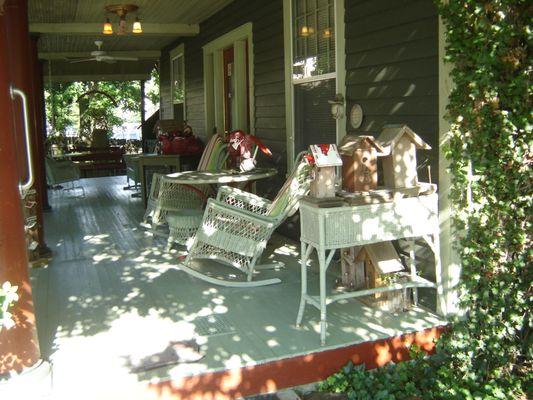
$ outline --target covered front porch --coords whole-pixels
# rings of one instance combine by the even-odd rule
[[[421,306],[399,313],[384,312],[353,299],[328,305],[328,333],[325,346],[320,345],[320,316],[318,310],[307,306],[301,328],[295,326],[300,298],[300,244],[278,234],[274,235],[263,257],[283,262],[287,268],[261,272],[266,277],[279,277],[283,283],[259,288],[227,288],[210,285],[179,270],[179,257],[186,249],[176,247],[169,253],[165,252],[166,238],[152,235],[140,225],[144,211],[142,200],[123,189],[127,178],[119,176],[80,180],[86,193],[57,190],[48,192],[52,211],[45,213],[45,238],[54,255],[49,264],[31,271],[31,277],[42,358],[50,361],[53,367],[52,395],[54,399],[138,398],[213,399],[232,399],[318,381],[335,372],[349,360],[372,367],[407,357],[406,346],[414,342],[428,350],[433,349],[433,340],[442,330],[446,320]],[[163,351],[170,342],[178,342],[186,347],[181,359],[169,365],[154,369],[133,368],[137,361]],[[318,263],[313,257],[309,267],[309,292],[318,292]],[[207,260],[200,267],[221,274],[233,274],[235,270]],[[334,264],[328,273],[327,286],[333,291],[341,267]]]

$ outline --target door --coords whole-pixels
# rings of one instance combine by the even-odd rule
[[[30,110],[32,86],[32,78],[31,67],[26,2],[22,1],[9,0],[0,4],[0,109],[3,113],[0,122],[0,285],[6,281],[17,286],[19,298],[9,310],[14,315],[15,325],[8,329],[0,329],[0,375],[21,371],[36,364],[40,357],[35,321],[31,287],[28,270],[28,259],[24,229],[24,218],[21,195],[19,185],[30,187],[32,179],[27,166],[29,157],[26,147],[29,142],[27,132],[32,114]]]
[[[285,54],[289,57],[288,74],[287,101],[291,110],[287,117],[287,125],[292,128],[293,134],[289,137],[288,144],[293,150],[292,157],[300,151],[308,149],[309,145],[320,143],[338,143],[346,130],[346,119],[344,115],[332,115],[332,102],[344,99],[345,88],[344,81],[344,0],[285,0],[285,20],[286,44],[291,50]]]

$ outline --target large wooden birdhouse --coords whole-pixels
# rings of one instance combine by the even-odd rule
[[[371,244],[363,246],[355,256],[355,263],[362,262],[364,265],[364,275],[367,288],[372,288],[385,286],[386,276],[404,270],[403,265],[392,243],[390,241]],[[384,293],[377,293],[373,296],[377,298],[383,297]]]
[[[343,138],[339,147],[339,151],[342,161],[342,189],[348,192],[365,191],[370,191],[376,189],[377,185],[377,153],[383,153],[383,149],[373,136],[366,136],[348,135]]]
[[[384,150],[383,165],[383,177],[385,187],[395,189],[408,188],[417,187],[418,181],[416,155],[416,151],[420,149],[427,150],[432,148],[426,143],[413,131],[407,125],[387,125],[383,130],[379,136],[377,141]]]

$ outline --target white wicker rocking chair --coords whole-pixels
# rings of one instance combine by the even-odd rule
[[[304,153],[299,154],[293,170],[273,201],[255,195],[229,186],[224,186],[219,189],[216,199],[209,198],[202,220],[188,254],[182,265],[178,265],[180,269],[198,278],[213,284],[230,287],[253,287],[281,283],[279,278],[252,281],[255,270],[275,267],[275,265],[256,265],[274,230],[289,216],[297,211],[300,198],[308,192],[311,178],[311,168],[303,157]],[[246,281],[236,281],[217,278],[201,272],[190,267],[192,259],[213,259],[236,267],[246,275]]]
[[[191,186],[171,184],[163,179],[159,179],[157,198],[153,205],[151,216],[153,230],[167,222],[169,229],[169,234],[167,244],[167,252],[174,242],[185,245],[188,239],[192,237],[200,224],[203,213],[203,208],[211,189],[209,185],[197,185]],[[197,167],[197,171],[217,171],[221,169],[227,155],[226,144],[221,135],[215,134],[208,142]]]

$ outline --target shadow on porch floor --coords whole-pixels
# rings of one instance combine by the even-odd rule
[[[53,364],[53,399],[151,399],[155,398],[228,399],[259,393],[265,393],[318,380],[334,372],[349,359],[373,365],[404,357],[406,342],[417,341],[428,347],[446,321],[421,307],[397,314],[379,311],[353,299],[328,306],[328,328],[327,345],[319,346],[319,312],[311,307],[307,307],[301,328],[295,327],[300,295],[299,243],[292,242],[281,235],[274,235],[263,257],[284,262],[286,269],[261,272],[262,277],[279,277],[283,283],[266,287],[241,289],[214,287],[179,270],[177,259],[183,250],[164,251],[164,238],[149,235],[139,224],[143,214],[142,201],[123,189],[125,177],[82,179],[87,196],[78,197],[60,192],[49,192],[52,211],[45,215],[46,244],[54,251],[53,259],[46,268],[32,270],[32,282],[41,354]],[[195,362],[182,362],[146,371],[133,371],[128,366],[127,359],[140,359],[163,350],[170,341],[195,340],[203,357]],[[310,292],[318,292],[318,264],[313,260],[309,268]],[[340,269],[332,266],[328,282],[331,287]],[[219,270],[232,274],[237,270],[220,265]],[[206,261],[203,267],[212,268],[215,263]]]

